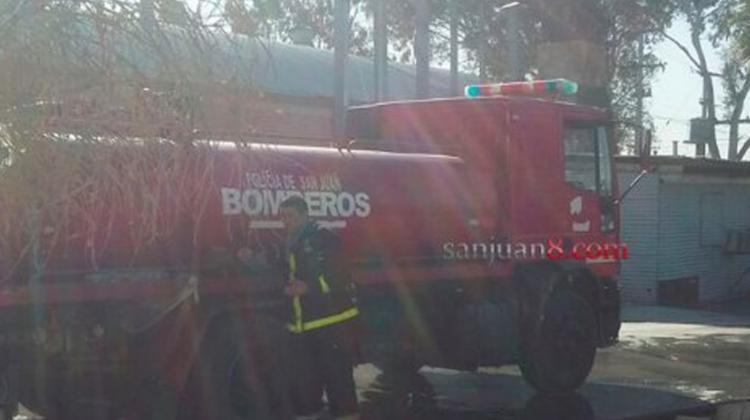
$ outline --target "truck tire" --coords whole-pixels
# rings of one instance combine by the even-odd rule
[[[424,362],[418,356],[415,340],[415,335],[410,325],[405,320],[400,320],[389,326],[392,330],[388,336],[382,339],[390,344],[380,357],[372,358],[377,366],[384,372],[382,373],[390,378],[412,378],[418,375],[419,370],[424,366]]]
[[[282,355],[287,347],[279,336],[285,333],[281,325],[273,327],[278,330],[275,338],[271,339],[269,335],[262,335],[267,343],[260,344],[258,335],[249,333],[250,329],[244,329],[237,325],[219,325],[213,327],[205,338],[202,350],[188,379],[179,410],[178,419],[208,420],[215,419],[238,420],[282,420],[291,418],[292,414],[288,398],[287,376],[284,370]]]
[[[387,360],[383,362],[381,367],[384,374],[392,375],[409,376],[417,375],[419,371],[423,366],[423,365],[412,352],[408,352],[400,355],[391,355]]]
[[[583,384],[592,369],[596,351],[596,323],[595,314],[589,302],[574,291],[564,288],[557,288],[547,300],[541,320],[536,328],[532,328],[528,336],[522,338],[522,349],[519,367],[525,380],[538,391],[544,393],[566,393],[574,390]]]

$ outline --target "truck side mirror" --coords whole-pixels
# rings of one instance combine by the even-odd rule
[[[641,170],[640,174],[634,179],[618,199],[615,200],[615,204],[620,204],[630,192],[643,178],[647,174],[655,170],[654,166],[650,162],[652,138],[652,134],[651,130],[646,130],[645,133],[644,140],[639,151],[639,162]]]

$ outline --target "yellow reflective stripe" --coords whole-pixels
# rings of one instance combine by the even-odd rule
[[[294,333],[299,333],[320,328],[344,321],[353,318],[359,314],[358,308],[352,307],[340,313],[311,321],[306,322],[301,325],[297,325],[287,324],[288,330]]]
[[[320,275],[318,279],[319,279],[319,281],[322,293],[326,294],[330,293],[330,288],[328,284],[323,275]]]
[[[293,253],[290,253],[288,260],[289,270],[289,280],[290,282],[294,280],[296,273],[296,259]]]
[[[315,329],[330,325],[347,320],[356,316],[359,314],[358,308],[353,307],[338,314],[322,318],[307,322],[303,323],[303,331]]]
[[[302,329],[302,307],[299,295],[293,298],[293,305],[294,327],[300,330]],[[289,267],[289,282],[294,281],[296,272],[296,259],[293,253],[290,253],[288,261]]]
[[[300,300],[301,299],[297,296],[293,298],[293,305],[294,315],[295,327],[299,329],[302,329],[302,309]]]

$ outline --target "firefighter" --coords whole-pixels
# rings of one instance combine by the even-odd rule
[[[359,412],[352,369],[354,364],[353,349],[353,323],[358,314],[358,310],[352,298],[347,265],[341,255],[339,238],[331,231],[320,227],[309,218],[307,203],[300,197],[293,195],[280,204],[280,215],[286,230],[286,268],[287,284],[283,292],[290,298],[290,312],[287,327],[291,334],[292,364],[294,375],[292,396],[299,419],[314,419],[322,409],[322,395],[325,390],[331,413],[338,419],[359,419]]]

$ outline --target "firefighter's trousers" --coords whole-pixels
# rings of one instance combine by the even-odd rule
[[[321,411],[323,407],[322,396],[325,391],[331,413],[335,418],[358,413],[358,406],[353,373],[353,351],[351,327],[351,320],[302,333],[291,333],[292,381],[292,401],[297,415],[312,415]]]

